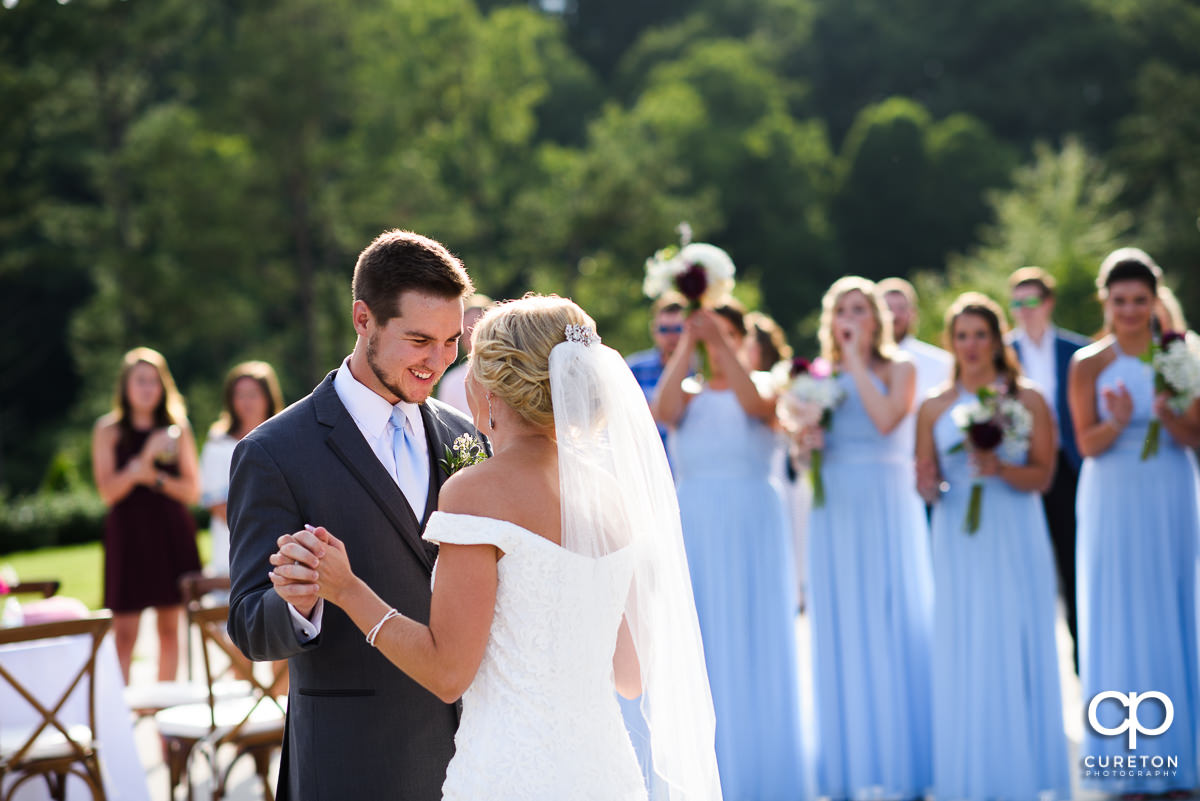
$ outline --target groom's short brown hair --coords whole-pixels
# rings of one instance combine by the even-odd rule
[[[447,299],[463,298],[475,292],[472,282],[460,261],[443,245],[435,240],[413,232],[396,229],[379,234],[360,254],[355,267],[352,284],[353,298],[364,302],[381,326],[398,315],[399,298],[403,291],[412,290]]]

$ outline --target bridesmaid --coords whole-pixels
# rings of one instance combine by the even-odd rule
[[[852,275],[837,280],[823,297],[820,336],[823,356],[833,365],[846,399],[834,410],[832,428],[823,435],[825,504],[812,509],[809,528],[808,605],[812,628],[816,720],[817,794],[835,799],[907,799],[924,797],[931,780],[929,671],[933,595],[928,532],[924,507],[914,491],[913,456],[899,427],[911,409],[915,390],[915,367],[892,343],[890,317],[872,281]],[[821,429],[801,430],[796,437],[800,447],[822,445]]]
[[[1114,794],[1172,793],[1182,798],[1197,785],[1197,684],[1198,680],[1196,598],[1197,538],[1200,534],[1196,459],[1190,449],[1200,445],[1200,401],[1178,415],[1154,391],[1154,370],[1143,358],[1151,346],[1156,293],[1162,270],[1144,251],[1125,247],[1110,254],[1102,264],[1097,283],[1111,333],[1075,354],[1069,377],[1069,399],[1083,462],[1077,496],[1078,536],[1077,564],[1081,678],[1085,713],[1100,692],[1162,692],[1171,700],[1175,718],[1162,735],[1137,737],[1136,750],[1129,750],[1126,736],[1104,736],[1085,723],[1082,748],[1085,785]],[[1150,770],[1138,775],[1089,775],[1087,762],[1112,765],[1114,757],[1135,758],[1139,764],[1157,757],[1178,759],[1173,775]],[[1117,700],[1103,700],[1094,709],[1101,728],[1116,728],[1132,716]],[[1137,715],[1142,727],[1152,729],[1164,722],[1164,705],[1154,699],[1141,704]],[[1140,458],[1152,417],[1161,421],[1157,455]]]
[[[921,405],[917,422],[918,491],[934,508],[932,521],[934,574],[937,586],[934,618],[933,685],[934,798],[957,801],[1060,801],[1069,798],[1068,762],[1054,630],[1056,594],[1054,564],[1040,495],[1051,482],[1055,459],[1055,429],[1049,408],[1033,384],[1020,376],[1015,354],[1004,344],[1006,331],[1000,306],[982,294],[971,292],[961,295],[946,313],[945,347],[954,355],[954,383],[945,385]],[[996,451],[968,455],[964,450],[951,451],[964,440],[951,410],[974,401],[983,386],[1014,397],[1032,414],[1033,428],[1027,452],[998,458]],[[963,530],[970,489],[976,478],[982,476],[983,491],[979,529],[970,535]]]
[[[194,521],[187,507],[198,500],[199,487],[196,448],[183,401],[162,354],[142,346],[124,354],[112,410],[95,423],[92,439],[93,475],[100,497],[109,506],[104,533],[104,605],[113,612],[113,632],[122,674],[127,684],[142,611],[154,606],[159,643],[158,681],[175,681],[179,658],[179,625],[182,613],[179,579],[183,574],[201,569]]]
[[[772,479],[772,468],[782,444],[774,432],[775,393],[738,359],[746,332],[743,310],[731,302],[712,310],[702,309],[690,314],[680,343],[667,364],[652,405],[657,420],[670,427],[669,437],[685,542],[716,716],[716,748],[723,795],[729,801],[795,801],[804,797],[795,624],[796,601],[790,538],[781,494]],[[688,377],[698,342],[705,344],[710,362],[710,376],[701,382]]]

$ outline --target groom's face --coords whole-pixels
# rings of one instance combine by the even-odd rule
[[[422,403],[429,397],[445,370],[457,358],[458,342],[462,334],[463,304],[460,298],[448,299],[410,290],[401,293],[397,307],[398,315],[381,326],[371,319],[367,336],[367,363],[381,387],[397,399],[413,403]]]

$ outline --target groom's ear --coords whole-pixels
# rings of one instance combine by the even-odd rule
[[[370,328],[375,322],[374,316],[366,302],[360,299],[354,301],[352,308],[352,321],[355,332],[360,336],[368,336],[370,332]]]

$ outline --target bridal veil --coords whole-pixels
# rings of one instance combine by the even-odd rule
[[[566,340],[551,350],[549,371],[559,458],[563,548],[585,556],[598,557],[623,548],[633,548],[633,577],[625,615],[639,659],[643,691],[640,704],[649,729],[653,768],[668,787],[670,801],[721,799],[714,745],[715,720],[684,546],[676,493],[662,443],[641,389],[618,352],[602,344],[590,327],[567,325]]]

